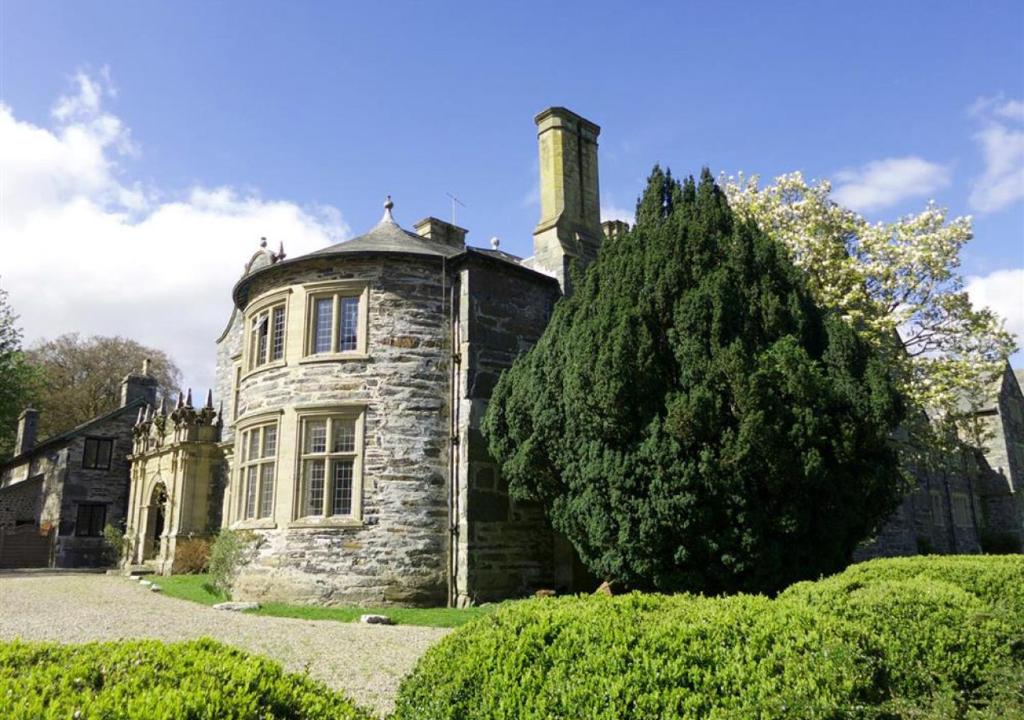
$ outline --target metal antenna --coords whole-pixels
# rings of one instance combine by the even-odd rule
[[[451,193],[446,192],[447,197],[451,198],[452,204],[452,219],[451,221],[454,226],[456,223],[456,206],[462,206],[464,209],[466,206],[464,203]]]

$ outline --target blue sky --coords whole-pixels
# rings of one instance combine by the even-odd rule
[[[1024,268],[1024,205],[1019,188],[1023,151],[1024,97],[1024,4],[1017,2],[558,3],[124,2],[0,2],[0,98],[20,130],[46,132],[65,145],[53,151],[56,164],[97,163],[47,191],[73,221],[61,239],[33,234],[32,252],[84,253],[69,263],[62,281],[103,288],[98,260],[109,250],[131,247],[139,264],[158,262],[143,290],[165,288],[143,322],[130,318],[131,292],[62,312],[56,288],[49,292],[52,308],[28,291],[41,280],[26,256],[2,274],[30,339],[80,327],[88,332],[126,332],[184,355],[187,379],[206,383],[213,356],[211,342],[227,317],[229,286],[261,233],[298,250],[368,230],[379,218],[384,194],[394,195],[396,218],[406,226],[427,215],[450,218],[449,191],[463,200],[458,219],[478,246],[496,234],[509,252],[530,255],[531,231],[538,218],[535,113],[549,105],[565,105],[601,125],[602,205],[611,213],[630,212],[650,167],[658,161],[678,174],[700,171],[760,173],[764,178],[799,169],[810,177],[847,178],[847,194],[870,218],[882,220],[923,208],[928,198],[975,219],[975,238],[963,254],[965,276],[983,276]],[[210,294],[193,324],[159,315],[174,290],[173,272],[197,278],[177,291]],[[68,209],[82,196],[119,225],[115,234]],[[1023,306],[1022,271],[993,285],[990,294]],[[77,127],[86,128],[96,148],[62,162]],[[180,350],[152,325],[209,340]],[[206,271],[204,255],[216,244],[212,257],[229,268]],[[869,202],[874,182],[895,202]]]

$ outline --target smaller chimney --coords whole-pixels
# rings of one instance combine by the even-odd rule
[[[26,409],[19,415],[17,428],[16,443],[14,453],[16,456],[30,451],[36,444],[39,414],[36,409]]]
[[[422,237],[437,242],[445,244],[457,249],[463,249],[465,245],[465,237],[468,232],[466,229],[433,217],[429,217],[417,222],[414,226],[416,233]]]
[[[605,241],[611,241],[617,239],[629,231],[630,227],[629,223],[621,220],[610,220],[601,223]]]
[[[142,374],[132,373],[124,378],[121,385],[121,408],[140,398],[144,399],[149,405],[155,405],[158,381],[149,374],[150,362],[147,358],[143,363]]]

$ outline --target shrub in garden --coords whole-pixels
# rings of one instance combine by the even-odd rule
[[[786,250],[751,223],[735,219],[724,196],[705,169],[698,187],[692,179],[682,184],[656,167],[637,206],[637,226],[603,246],[599,257],[558,304],[541,340],[500,377],[483,423],[490,450],[515,496],[542,501],[554,526],[571,541],[593,574],[635,589],[705,592],[776,591],[795,581],[842,569],[856,546],[896,507],[903,485],[890,433],[903,417],[903,402],[886,366],[845,321],[817,306]]]
[[[540,720],[550,718],[630,718],[634,720],[744,717],[799,718],[836,717],[837,708],[851,711],[872,691],[872,674],[847,623],[822,618],[798,604],[782,604],[755,595],[718,598],[630,594],[622,596],[533,600],[513,604],[460,629],[429,651],[400,689],[396,715],[397,720]]]
[[[838,574],[815,582],[802,582],[789,587],[781,596],[817,605],[823,605],[865,586],[882,582],[920,578],[945,582],[977,597],[991,610],[1008,612],[1014,616],[1014,621],[1024,625],[1024,555],[989,556],[977,555],[954,556],[926,556],[877,559],[855,564]]]
[[[707,597],[650,595],[600,596],[525,601],[504,606],[493,615],[464,626],[427,652],[400,689],[395,720],[456,720],[570,718],[856,718],[919,719],[1024,717],[1024,622],[1000,605],[944,580],[922,574],[931,558],[915,559],[915,572],[902,560],[868,562],[859,581],[845,584],[832,577],[819,583],[803,583],[773,600],[760,596]],[[1013,583],[1024,566],[1024,559],[979,558],[986,562],[943,562],[960,558],[936,558],[939,570],[966,585],[977,582]]]
[[[257,539],[251,532],[243,531],[238,531],[222,528],[210,546],[208,567],[211,585],[213,590],[229,598],[233,583],[240,569],[249,559]]]
[[[177,543],[175,549],[173,573],[195,574],[202,573],[208,569],[212,542],[205,538],[189,538]]]
[[[17,641],[0,645],[0,702],[5,720],[171,720],[202,719],[235,720],[368,720],[371,716],[340,694],[304,676],[285,673],[277,663],[238,651],[206,639],[182,643],[166,644],[154,641],[132,641],[78,645],[26,644]]]
[[[104,547],[104,560],[111,565],[118,565],[131,553],[131,541],[129,536],[118,528],[108,523],[103,529]]]

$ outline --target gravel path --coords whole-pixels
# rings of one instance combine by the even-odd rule
[[[278,660],[289,670],[303,672],[308,668],[310,675],[345,693],[356,702],[383,714],[391,711],[399,682],[426,650],[450,630],[410,626],[377,626],[269,617],[219,611],[187,601],[161,596],[125,578],[95,574],[14,572],[0,574],[0,640],[78,642],[138,638],[178,641],[206,636]]]

